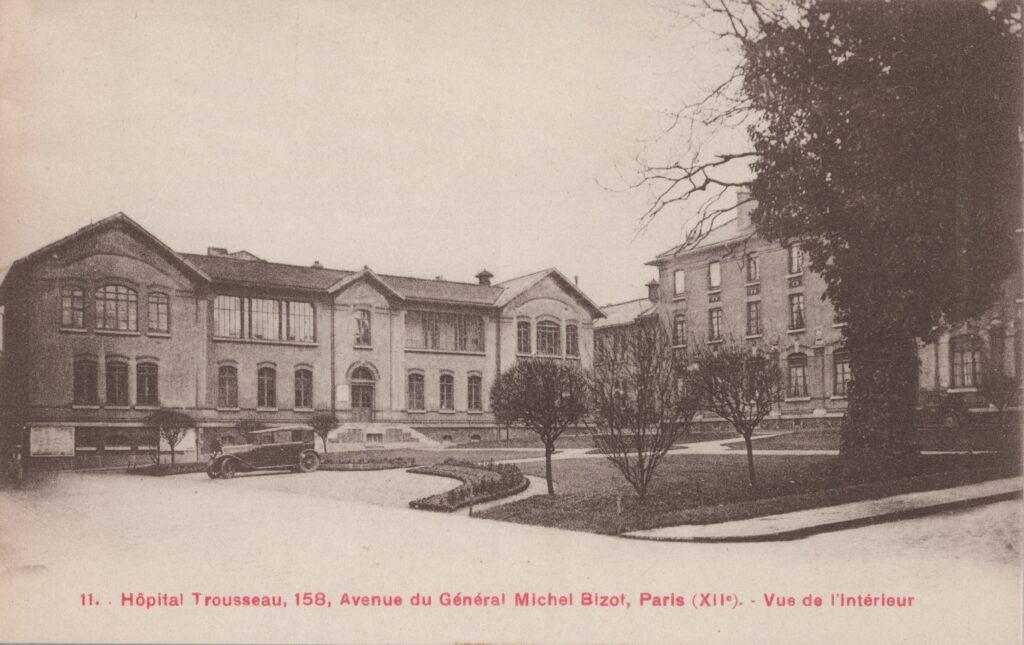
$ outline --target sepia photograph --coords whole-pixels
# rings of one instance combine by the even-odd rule
[[[1022,422],[1024,391],[1024,0],[175,0],[0,0],[0,643],[511,643],[1019,644],[1024,642]]]

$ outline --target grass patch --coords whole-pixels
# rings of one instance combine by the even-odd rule
[[[745,459],[738,455],[670,455],[662,461],[647,497],[642,504],[614,466],[602,458],[555,461],[552,466],[557,495],[540,495],[504,505],[482,513],[483,517],[514,522],[606,534],[666,526],[722,522],[888,496],[901,493],[941,488],[1017,474],[1020,467],[997,455],[945,455],[920,457],[905,478],[850,484],[839,477],[837,458],[829,455],[755,456],[759,487],[752,491],[747,480]],[[543,464],[520,464],[525,475],[543,476]],[[616,511],[621,498],[622,514]]]
[[[919,450],[928,451],[998,451],[1002,452],[1019,450],[1020,438],[1018,434],[1007,435],[991,430],[975,430],[932,428],[922,428],[915,431],[914,440]],[[790,433],[754,441],[755,454],[758,450],[839,450],[840,432],[836,429],[819,429],[817,430],[800,430]],[[732,450],[746,450],[742,441],[728,446]]]
[[[411,501],[409,505],[414,509],[451,512],[471,504],[483,503],[517,494],[528,487],[529,482],[517,467],[512,465],[491,463],[485,464],[449,459],[441,463],[412,469],[412,473],[447,477],[457,479],[463,482],[461,486],[446,492]]]

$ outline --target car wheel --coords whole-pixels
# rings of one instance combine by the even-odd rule
[[[299,464],[299,468],[301,472],[307,473],[316,471],[318,469],[320,462],[319,456],[314,451],[306,451],[300,457]]]
[[[228,460],[224,461],[221,467],[220,472],[220,477],[227,479],[233,478],[236,473],[237,469],[237,465],[233,459]]]
[[[220,477],[219,473],[213,464],[208,466],[206,473],[211,479],[215,479]]]

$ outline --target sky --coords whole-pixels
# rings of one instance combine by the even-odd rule
[[[499,281],[553,265],[571,278],[599,305],[643,296],[655,270],[643,264],[682,239],[689,220],[685,211],[671,211],[638,235],[637,221],[651,199],[648,191],[630,188],[637,159],[681,132],[664,135],[669,113],[719,80],[730,59],[662,3],[637,1],[579,2],[39,2],[4,1],[0,6],[0,267],[91,222],[122,211],[177,251],[202,252],[209,246],[246,249],[269,261],[325,266],[466,281],[486,267]]]

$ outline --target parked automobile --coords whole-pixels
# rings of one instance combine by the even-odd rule
[[[224,447],[225,452],[212,458],[206,471],[210,478],[232,478],[236,473],[243,472],[281,470],[309,473],[317,470],[320,464],[320,456],[316,451],[312,429],[303,425],[286,425],[253,431],[247,434],[251,443]]]

